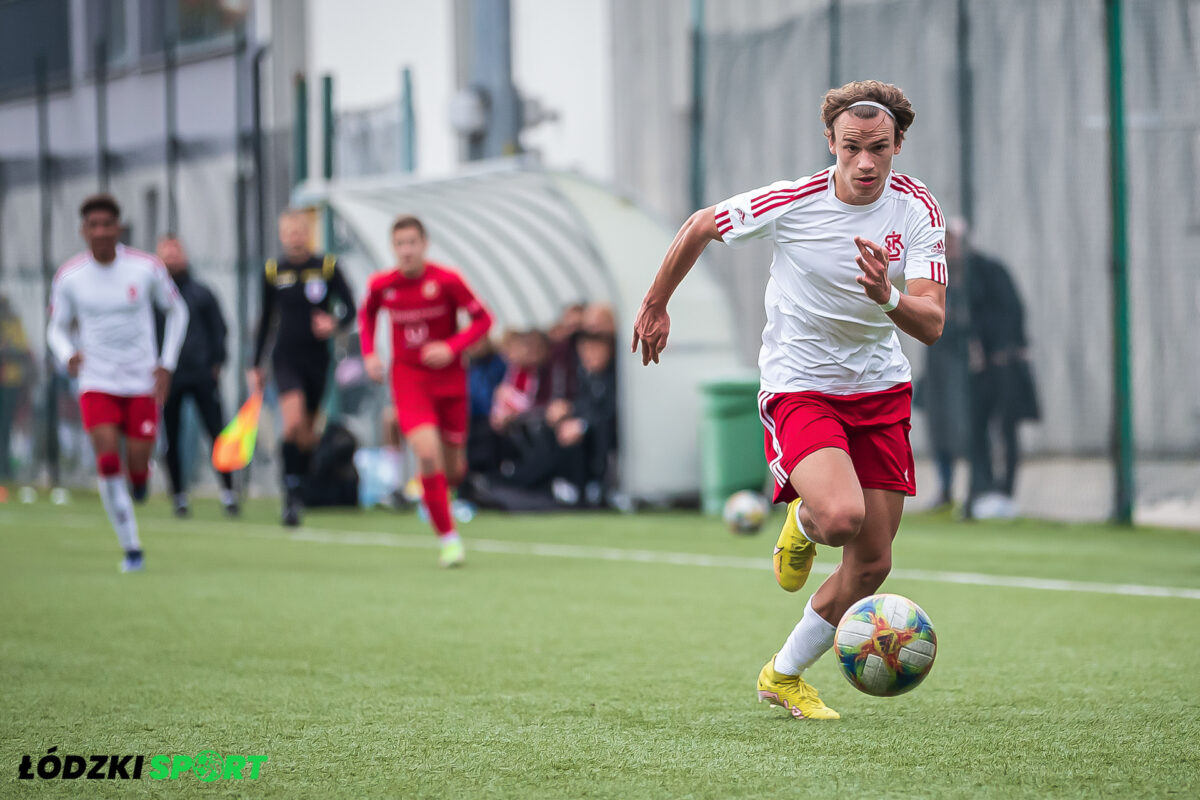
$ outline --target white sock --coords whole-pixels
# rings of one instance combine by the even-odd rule
[[[460,536],[456,530],[452,530],[446,533],[438,535],[438,541],[444,545],[453,542],[460,542]]]
[[[179,492],[174,495],[173,500],[175,507],[188,506],[188,495],[184,492]]]
[[[220,499],[222,504],[227,506],[233,504],[236,500],[236,496],[233,490],[229,489],[221,489],[220,494]]]
[[[123,475],[99,476],[99,490],[106,511],[124,551],[141,550],[141,545],[138,535],[138,530],[132,502]]]
[[[791,633],[775,659],[775,671],[789,675],[800,675],[832,647],[836,629],[834,625],[824,619],[813,609],[810,597],[801,620]]]

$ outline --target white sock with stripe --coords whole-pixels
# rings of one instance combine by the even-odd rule
[[[124,551],[141,550],[137,524],[132,502],[124,477],[120,474],[112,476],[99,476],[99,490],[105,509]]]
[[[800,675],[823,655],[833,644],[836,626],[825,620],[813,609],[810,597],[801,620],[795,627],[776,657],[774,669],[778,672],[789,675]]]

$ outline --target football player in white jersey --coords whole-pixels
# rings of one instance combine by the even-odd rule
[[[82,234],[88,249],[63,263],[52,284],[48,343],[55,356],[79,382],[81,416],[96,455],[100,495],[124,552],[122,571],[141,571],[144,563],[132,501],[145,499],[149,465],[157,431],[159,405],[164,401],[187,327],[188,311],[162,263],[155,256],[120,244],[120,208],[110,195],[88,197],[81,206]],[[155,336],[154,306],[165,314],[164,340],[159,354]],[[133,497],[121,476],[120,439],[124,435],[126,461]]]
[[[757,684],[759,699],[787,708],[796,718],[838,719],[801,675],[832,645],[836,624],[850,605],[877,590],[890,571],[892,541],[899,527],[905,497],[916,493],[910,442],[911,370],[898,342],[897,328],[927,345],[939,339],[944,321],[946,278],[943,219],[937,202],[922,183],[891,169],[915,113],[901,89],[876,81],[860,81],[826,92],[822,107],[825,135],[836,165],[801,180],[778,182],[695,212],[678,232],[641,306],[635,322],[632,349],[641,351],[643,364],[658,361],[669,334],[668,300],[710,241],[772,240],[773,260],[765,297],[767,317],[759,359],[761,386],[759,401],[768,464],[776,483],[775,501],[788,501],[786,521],[775,548],[775,574],[785,591],[799,591],[809,575],[817,543],[842,548],[842,563],[810,597],[802,618],[777,654],[762,669]]]

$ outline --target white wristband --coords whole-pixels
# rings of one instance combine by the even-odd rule
[[[882,311],[886,313],[892,311],[898,307],[902,294],[894,284],[892,284],[889,298],[887,302],[879,305]]]

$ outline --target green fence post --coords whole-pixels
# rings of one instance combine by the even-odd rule
[[[1121,0],[1106,0],[1106,18],[1107,26],[1111,224],[1111,258],[1113,346],[1113,428],[1114,493],[1115,499],[1114,522],[1124,525],[1131,525],[1134,492],[1133,436],[1128,298],[1127,176],[1123,87]]]

